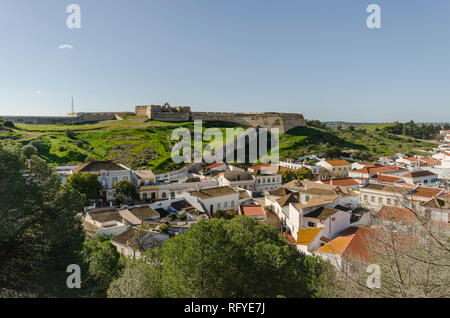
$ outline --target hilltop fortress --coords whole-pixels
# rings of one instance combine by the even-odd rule
[[[241,112],[237,113],[227,112],[192,112],[190,107],[186,106],[178,106],[172,107],[167,103],[163,105],[157,105],[135,106],[135,112],[80,112],[70,113],[66,116],[57,117],[47,116],[0,116],[2,118],[15,123],[34,124],[79,124],[110,120],[121,120],[123,115],[136,115],[145,116],[152,120],[170,122],[182,122],[198,120],[209,121],[216,121],[232,123],[248,127],[275,128],[280,128],[280,133],[284,133],[293,128],[301,126],[307,126],[303,114],[293,113],[261,112]]]
[[[260,112],[241,112],[237,113],[229,112],[192,112],[190,107],[186,106],[178,106],[172,107],[167,103],[162,106],[158,105],[135,106],[135,114],[146,116],[150,119],[159,121],[178,122],[191,121],[195,120],[227,122],[249,127],[280,128],[280,133],[284,133],[293,128],[301,126],[306,126],[306,122],[302,114],[294,113]]]

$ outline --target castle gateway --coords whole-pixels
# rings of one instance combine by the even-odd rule
[[[227,122],[249,127],[280,128],[280,133],[284,133],[293,128],[301,126],[306,126],[306,122],[302,114],[294,113],[260,112],[244,112],[240,113],[222,112],[192,112],[190,107],[186,106],[178,106],[172,107],[167,103],[163,105],[158,105],[136,106],[135,109],[136,114],[146,116],[150,119],[159,121],[176,122],[181,122],[197,120],[208,121],[216,121]]]

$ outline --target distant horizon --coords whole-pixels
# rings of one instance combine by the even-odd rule
[[[286,0],[280,5],[279,1],[199,0],[137,0],[127,3],[119,0],[75,1],[80,8],[80,24],[69,26],[67,8],[71,2],[55,0],[42,1],[4,0],[0,12],[0,115],[7,116],[65,116],[71,109],[70,98],[75,96],[75,111],[84,112],[133,111],[134,105],[149,104],[190,105],[194,111],[239,112],[271,112],[300,113],[310,120],[384,123],[411,119],[417,122],[437,122],[450,118],[450,64],[447,59],[450,54],[450,0],[436,0],[431,3],[417,0],[376,0],[381,10],[381,28],[371,30],[367,25],[367,6],[372,2],[323,0],[311,1]]]

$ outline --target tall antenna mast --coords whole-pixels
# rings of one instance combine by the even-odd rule
[[[74,104],[73,97],[72,95],[71,109],[72,115],[74,112]]]

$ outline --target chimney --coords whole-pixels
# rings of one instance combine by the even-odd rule
[[[332,187],[333,183],[333,179],[330,179],[330,184]]]

